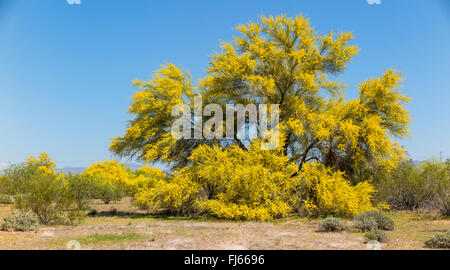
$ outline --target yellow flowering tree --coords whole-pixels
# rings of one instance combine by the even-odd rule
[[[268,220],[285,216],[294,212],[305,211],[311,215],[323,215],[332,214],[344,216],[356,215],[375,208],[372,203],[372,196],[375,191],[372,185],[366,182],[359,183],[355,186],[345,179],[343,173],[334,171],[320,163],[306,164],[302,171],[298,171],[298,166],[281,153],[282,149],[271,151],[264,151],[259,148],[259,142],[255,142],[247,151],[235,145],[228,148],[204,146],[197,147],[189,158],[193,164],[175,172],[173,177],[154,177],[150,184],[138,188],[135,197],[135,204],[143,208],[166,208],[177,214],[205,213],[220,218],[240,220]]]
[[[33,156],[31,156],[27,159],[26,166],[28,168],[32,171],[36,170],[41,171],[48,174],[56,174],[56,165],[47,153],[43,152],[45,153],[40,153],[37,157]]]
[[[13,195],[24,193],[28,182],[33,179],[36,175],[41,174],[51,176],[63,175],[57,173],[56,168],[56,164],[52,160],[47,153],[41,153],[37,156],[31,156],[27,158],[27,162],[22,162],[24,163],[10,165],[9,167],[4,170],[4,175],[3,179],[0,184],[2,190],[0,193],[5,193]]]
[[[92,176],[102,176],[109,179],[111,181],[122,184],[128,184],[130,177],[131,171],[127,169],[126,164],[120,163],[116,160],[104,160],[106,161],[94,163],[85,170],[85,174]]]
[[[166,65],[156,72],[153,79],[147,82],[139,80],[134,83],[141,89],[135,93],[129,112],[134,116],[124,136],[114,138],[110,150],[121,156],[133,156],[145,162],[165,161],[180,167],[187,164],[189,156],[196,147],[203,144],[214,145],[235,145],[248,150],[252,141],[239,139],[227,140],[207,139],[176,140],[171,136],[170,128],[174,120],[170,114],[174,105],[181,103],[190,103],[195,94],[202,94],[205,102],[243,104],[280,104],[280,126],[283,139],[283,154],[302,168],[304,163],[314,160],[343,171],[350,175],[356,173],[355,167],[382,167],[388,169],[395,167],[404,155],[404,150],[393,141],[394,137],[408,136],[409,114],[402,105],[410,100],[399,92],[401,74],[393,70],[388,70],[379,78],[370,79],[358,86],[359,98],[351,100],[344,99],[345,85],[336,78],[358,52],[358,47],[351,45],[352,33],[336,33],[320,34],[310,25],[309,20],[301,16],[291,18],[284,16],[274,17],[261,17],[258,22],[238,26],[239,36],[232,41],[221,44],[222,51],[212,56],[207,73],[198,86],[194,86],[189,75],[172,64]]]
[[[220,51],[212,56],[205,76],[195,86],[189,74],[172,64],[163,65],[149,81],[136,80],[135,84],[139,89],[134,96],[129,112],[133,117],[124,135],[113,138],[110,149],[119,156],[133,157],[144,162],[164,162],[177,170],[172,178],[162,179],[155,185],[141,189],[137,200],[144,205],[174,208],[181,212],[194,206],[220,217],[264,219],[282,216],[302,205],[312,211],[352,215],[372,207],[370,201],[375,190],[363,180],[377,170],[391,171],[405,157],[405,151],[393,139],[408,136],[410,117],[403,105],[410,100],[399,91],[402,79],[401,74],[394,70],[388,70],[379,77],[370,79],[358,85],[359,97],[349,100],[345,98],[344,92],[347,86],[337,78],[360,49],[351,44],[353,34],[344,32],[318,33],[302,15],[291,19],[283,15],[275,17],[261,17],[258,21],[238,26],[239,35],[231,42],[223,42]],[[193,110],[194,95],[202,94],[204,103],[229,104],[279,104],[280,146],[274,151],[258,152],[254,149],[262,140],[259,131],[257,140],[235,138],[191,139],[178,139],[172,138],[171,127],[175,120],[170,114],[175,105],[185,103]],[[323,176],[314,178],[312,171],[322,172]],[[270,167],[271,162],[277,162],[278,168]],[[298,190],[303,184],[307,194]],[[359,185],[353,186],[346,178]]]
[[[119,201],[127,192],[129,187],[132,183],[133,174],[131,170],[126,167],[126,164],[120,163],[116,160],[104,160],[106,161],[94,163],[84,171],[84,175],[91,177],[93,185],[93,197],[101,200],[107,204],[113,201]]]
[[[171,128],[174,120],[171,115],[172,109],[175,105],[180,104],[193,99],[195,89],[191,82],[190,75],[183,72],[173,64],[167,64],[155,73],[152,80],[148,82],[137,80],[134,82],[134,86],[139,87],[141,91],[137,91],[133,97],[133,101],[128,112],[136,118],[131,120],[129,127],[123,137],[119,137],[113,138],[110,148],[114,152],[120,156],[132,156],[145,162],[151,162],[159,160],[170,162],[181,162],[187,159],[187,148],[192,149],[201,143],[191,139],[187,144],[181,140],[177,140],[172,137]]]

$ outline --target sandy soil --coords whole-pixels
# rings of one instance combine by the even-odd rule
[[[274,222],[234,222],[203,219],[190,219],[143,212],[131,207],[127,199],[119,203],[106,205],[96,201],[92,207],[98,211],[99,215],[85,218],[81,223],[75,226],[48,226],[40,227],[36,232],[0,232],[0,249],[66,249],[69,241],[74,240],[80,243],[80,249],[134,249],[138,250],[159,249],[225,249],[233,250],[248,249],[367,249],[363,234],[352,227],[352,220],[344,220],[347,228],[344,232],[336,233],[318,232],[319,219],[310,219],[303,217],[292,217]],[[424,241],[437,232],[450,229],[450,220],[426,218],[416,213],[406,212],[390,213],[396,224],[396,230],[387,233],[390,242],[381,245],[381,249],[424,249]],[[12,207],[8,205],[0,205],[0,219],[12,213]]]

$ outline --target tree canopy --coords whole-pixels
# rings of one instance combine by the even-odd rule
[[[351,43],[353,35],[348,32],[320,34],[311,26],[309,20],[301,16],[290,18],[283,15],[276,17],[260,17],[259,21],[237,26],[239,34],[232,42],[221,43],[221,51],[211,56],[206,76],[196,85],[188,72],[184,72],[173,64],[163,65],[149,81],[136,80],[133,84],[140,89],[134,95],[129,112],[133,117],[124,135],[112,139],[110,149],[119,156],[133,157],[145,162],[164,161],[175,167],[182,167],[191,162],[189,158],[194,150],[201,145],[229,147],[235,145],[244,150],[250,149],[255,140],[227,139],[186,139],[177,140],[172,137],[170,128],[175,120],[170,114],[175,104],[188,103],[192,108],[194,95],[202,95],[204,103],[231,104],[280,104],[280,134],[281,140],[279,152],[302,169],[305,163],[316,161],[328,167],[343,171],[350,175],[358,174],[358,170],[378,168],[390,169],[395,167],[406,153],[393,139],[407,137],[410,115],[403,105],[410,100],[399,91],[402,78],[400,72],[390,69],[379,77],[370,79],[358,85],[359,97],[349,100],[345,98],[346,85],[337,78],[360,50]]]

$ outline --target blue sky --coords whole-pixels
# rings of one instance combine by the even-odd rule
[[[259,15],[276,15],[284,13],[291,17],[301,13],[310,19],[313,26],[320,32],[335,30],[353,31],[355,38],[353,42],[362,50],[341,78],[348,84],[347,97],[355,97],[357,84],[371,77],[378,76],[391,67],[402,71],[406,79],[403,90],[413,100],[407,107],[413,116],[412,138],[400,141],[414,159],[425,159],[443,153],[444,158],[450,156],[450,0],[382,0],[380,5],[370,5],[364,0],[358,0],[226,1],[168,1],[82,0],[80,5],[70,5],[64,0],[0,0],[0,168],[8,163],[22,162],[29,155],[47,151],[60,167],[73,166],[85,166],[92,162],[113,157],[108,150],[109,138],[123,134],[128,119],[127,110],[134,90],[130,82],[137,78],[146,79],[163,63],[172,62],[191,72],[194,78],[202,77],[208,63],[208,56],[217,51],[220,41],[229,41],[237,33],[234,29],[238,24],[256,20]]]

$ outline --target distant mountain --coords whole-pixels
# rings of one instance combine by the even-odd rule
[[[65,168],[60,168],[56,169],[58,172],[62,172],[66,174],[70,174],[69,173],[73,175],[76,174],[83,173],[86,168],[84,167],[63,167]]]
[[[86,167],[65,167],[56,169],[58,172],[63,172],[66,174],[71,173],[72,175],[82,173],[85,171]],[[135,171],[141,167],[143,166],[143,165],[132,163],[126,165],[134,171]]]
[[[57,168],[56,171],[66,173],[64,174],[69,174],[69,173],[73,175],[82,173],[85,171],[86,167],[72,167],[68,166],[68,167]],[[133,170],[134,171],[145,165],[134,163],[127,163],[127,166]],[[167,173],[169,171],[167,167],[160,164],[154,164],[153,167],[162,169],[164,171]],[[1,176],[4,172],[4,170],[2,169],[0,169],[0,174]]]

